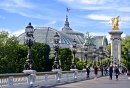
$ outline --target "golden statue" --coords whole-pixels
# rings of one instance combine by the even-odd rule
[[[119,30],[118,25],[119,27],[120,18],[119,20],[120,16],[115,17],[117,18],[112,18],[110,23],[112,24],[112,30]]]

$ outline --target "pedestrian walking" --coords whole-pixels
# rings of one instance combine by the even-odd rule
[[[105,76],[109,75],[108,74],[108,69],[107,71],[108,67],[105,67]]]
[[[117,82],[118,80],[118,75],[120,74],[119,70],[117,66],[115,66],[115,74]]]
[[[100,69],[102,75],[103,77],[103,64],[102,66],[101,64]]]
[[[98,68],[95,64],[94,69],[95,78],[97,78],[98,70]]]
[[[113,68],[114,67],[110,66],[109,71],[109,79],[112,80],[112,78]]]
[[[86,70],[87,74],[87,78],[89,78],[90,71],[90,67],[87,63]]]

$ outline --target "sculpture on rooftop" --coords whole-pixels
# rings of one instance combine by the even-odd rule
[[[85,43],[86,43],[90,45],[94,45],[94,42],[96,38],[95,36],[89,34],[89,32],[86,32],[85,37]]]
[[[117,17],[110,19],[112,20],[108,23],[111,24],[112,24],[112,30],[119,30],[118,25],[119,27],[120,18],[119,20],[120,16],[117,16]]]

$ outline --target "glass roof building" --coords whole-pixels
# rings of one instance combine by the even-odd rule
[[[63,48],[71,48],[71,45],[73,44],[71,44],[74,38],[77,42],[77,45],[78,47],[76,56],[80,59],[83,60],[84,58],[82,51],[82,47],[85,41],[85,39],[84,34],[76,31],[72,30],[69,26],[68,16],[66,16],[66,21],[65,19],[64,27],[59,31],[51,27],[37,27],[33,30],[35,30],[34,33],[35,42],[45,43],[49,45],[52,49],[54,40],[54,34],[55,36],[56,32],[59,34],[60,38],[60,47]],[[93,42],[97,49],[101,46],[103,46],[105,49],[108,44],[107,38],[104,36],[95,36],[95,38],[94,42]],[[23,33],[22,34],[18,36],[18,39],[21,41],[18,43],[23,44],[24,44],[25,32]]]
[[[60,39],[60,46],[63,47],[69,48],[71,47],[71,43],[73,40],[74,38],[77,42],[78,46],[81,46],[84,42],[84,34],[82,33],[77,32],[72,30],[69,26],[68,16],[66,16],[66,20],[63,28],[61,28],[63,29],[59,31],[53,28],[49,27],[36,27],[34,30],[34,37],[36,42],[39,42],[49,44],[50,46],[51,47],[54,40],[53,39],[53,38],[57,31],[58,35],[59,33]],[[20,44],[23,44],[24,42],[25,33],[22,33],[22,34],[18,36],[19,41],[20,39]]]

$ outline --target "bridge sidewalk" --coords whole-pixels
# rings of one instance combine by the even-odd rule
[[[69,83],[59,84],[51,86],[43,86],[39,88],[130,88],[130,79],[128,79],[128,76],[122,75],[121,76],[120,74],[119,79],[117,82],[115,76],[113,76],[113,80],[109,80],[109,76],[102,77],[95,79],[81,81]]]

